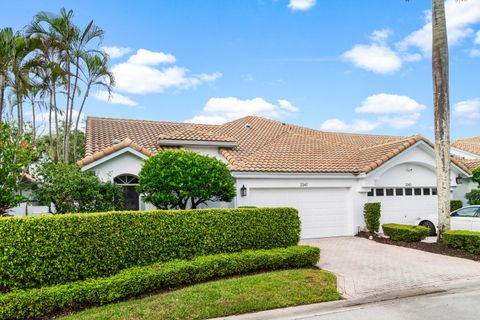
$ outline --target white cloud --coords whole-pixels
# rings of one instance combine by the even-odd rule
[[[381,93],[379,94],[371,95],[364,100],[361,106],[356,108],[355,111],[359,113],[391,114],[408,114],[417,113],[425,109],[426,107],[408,96],[404,96],[392,94]]]
[[[417,123],[421,116],[421,111],[427,108],[408,96],[381,93],[367,97],[360,106],[355,109],[355,113],[370,114],[375,115],[374,120],[360,119],[354,119],[351,123],[347,123],[339,119],[330,119],[323,122],[320,126],[321,130],[330,131],[363,132],[371,131],[382,126],[386,126],[397,129],[406,129],[411,127]]]
[[[290,0],[288,5],[288,9],[289,8],[294,11],[305,11],[311,9],[316,4],[316,0]]]
[[[474,44],[480,44],[480,31],[477,31],[476,36],[475,34]]]
[[[250,115],[256,115],[268,117],[279,118],[285,117],[291,115],[299,110],[290,101],[283,99],[278,100],[276,104],[268,102],[262,98],[257,97],[252,99],[246,99],[244,100],[233,97],[219,98],[215,97],[208,100],[200,114],[185,122],[212,124],[218,124],[227,122],[239,118]]]
[[[330,119],[325,121],[321,124],[320,129],[325,131],[344,132],[366,132],[371,131],[375,129],[381,125],[380,122],[364,120],[355,120],[349,124],[341,120],[337,119]]]
[[[126,96],[116,93],[112,93],[111,95],[106,91],[99,91],[94,94],[95,99],[101,101],[113,104],[118,104],[130,106],[136,106],[139,104],[138,103]]]
[[[402,65],[402,61],[398,55],[388,47],[381,44],[373,43],[369,45],[356,45],[350,50],[344,53],[343,57],[358,67],[380,74],[390,74],[399,70]]]
[[[125,47],[109,46],[105,46],[101,48],[110,58],[119,58],[131,52],[133,50],[132,49]]]
[[[376,42],[377,43],[382,43],[386,41],[392,34],[392,32],[390,29],[386,28],[385,29],[375,30],[372,32],[371,37],[372,41]]]
[[[174,65],[173,66],[157,68],[153,65],[168,63],[174,63],[176,60],[173,55],[160,52],[154,52],[140,48],[135,54],[130,57],[127,62],[120,63],[113,65],[111,69],[115,77],[116,83],[116,89],[124,92],[137,94],[160,93],[170,88],[179,89],[193,88],[204,82],[211,82],[218,79],[223,75],[219,72],[208,74],[204,73],[197,75],[189,75],[188,69]]]
[[[473,99],[462,101],[455,104],[453,108],[454,110],[454,115],[459,119],[461,123],[468,124],[473,124],[477,123],[480,119],[480,98]]]
[[[478,49],[473,49],[471,50],[470,51],[470,57],[479,57],[480,55],[480,50]]]
[[[447,0],[445,3],[446,19],[449,45],[454,46],[473,34],[472,25],[480,22],[480,2],[475,0],[471,1],[466,1],[460,2],[456,0]],[[403,39],[401,42],[397,43],[397,47],[401,50],[407,50],[413,47],[418,49],[424,53],[428,54],[431,50],[432,40],[432,32],[431,11],[429,10],[424,13],[425,24],[419,29],[413,32]]]
[[[163,63],[176,63],[176,58],[170,54],[166,54],[162,52],[155,52],[144,49],[138,49],[137,52],[128,59],[128,63],[140,65],[157,65]]]

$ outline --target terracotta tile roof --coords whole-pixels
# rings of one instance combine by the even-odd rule
[[[480,167],[480,158],[478,159],[467,159],[463,157],[459,156],[456,156],[453,158],[462,163],[471,171],[472,171],[477,168]]]
[[[473,136],[475,137],[471,137],[459,139],[452,142],[451,141],[451,146],[458,149],[474,154],[479,155],[480,157],[480,136]]]
[[[79,165],[85,165],[84,161],[93,161],[111,147],[113,139],[130,139],[135,141],[137,149],[141,146],[152,154],[156,154],[161,148],[158,143],[160,139],[179,140],[222,141],[236,141],[238,145],[232,148],[221,148],[220,153],[227,160],[232,171],[255,172],[337,173],[368,173],[409,147],[421,140],[431,145],[431,142],[419,135],[409,137],[362,134],[324,132],[254,116],[249,116],[220,125],[208,125],[99,118],[88,118],[86,136],[86,158],[80,161]],[[468,167],[456,160],[456,164],[468,172]]]

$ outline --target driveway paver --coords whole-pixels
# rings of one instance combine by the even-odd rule
[[[355,237],[337,237],[311,240],[302,240],[301,243],[319,247],[321,251],[321,257],[318,266],[323,269],[330,271],[337,275],[337,285],[339,290],[345,298],[359,298],[379,295],[399,291],[403,291],[430,286],[442,285],[455,281],[480,278],[480,262],[440,255],[412,249],[377,243],[371,240]]]

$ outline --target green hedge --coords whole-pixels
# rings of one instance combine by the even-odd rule
[[[467,231],[461,230],[453,230],[444,232],[443,239],[443,243],[448,246],[466,251],[475,254],[480,254],[480,232]]]
[[[460,200],[451,200],[450,203],[450,212],[452,212],[459,209],[463,207],[463,202]]]
[[[381,203],[377,202],[375,203],[365,203],[364,206],[364,218],[367,230],[370,232],[378,232],[379,230],[380,225],[381,209]]]
[[[422,226],[413,225],[395,224],[383,224],[382,227],[384,233],[391,239],[395,241],[413,242],[420,241],[426,238],[429,234],[429,228]]]
[[[93,279],[38,289],[19,290],[0,295],[0,319],[22,319],[37,318],[67,309],[75,309],[93,305],[100,305],[152,291],[190,284],[225,276],[236,275],[249,272],[312,266],[317,263],[319,256],[319,249],[315,247],[303,246],[293,246],[293,247],[265,250],[249,250],[241,252],[198,257],[191,260],[178,260],[141,267],[137,267],[124,270],[116,275],[106,278]]]
[[[480,190],[471,190],[470,192],[466,193],[466,195],[465,196],[469,205],[480,205]]]
[[[300,231],[300,223],[297,210],[286,208],[258,208],[254,209],[215,209],[172,211],[116,212],[0,219],[0,292],[6,292],[12,289],[24,289],[65,283],[92,278],[109,276],[127,268],[178,259],[190,259],[196,256],[221,253],[235,252],[247,249],[266,249],[292,246],[298,244]]]

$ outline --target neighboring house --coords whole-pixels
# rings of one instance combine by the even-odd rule
[[[28,202],[22,202],[17,206],[8,210],[8,215],[21,216],[28,216],[46,213],[50,212],[48,206],[43,206],[39,205],[38,201],[33,197],[32,192],[37,186],[37,182],[29,174],[25,174],[22,179],[22,180],[18,194],[22,195],[28,199]]]
[[[145,210],[153,207],[143,202],[135,189],[138,175],[144,160],[166,148],[182,148],[213,156],[227,163],[236,182],[237,195],[232,203],[215,205],[236,207],[241,206],[294,207],[298,209],[302,223],[302,238],[310,238],[332,236],[353,235],[364,226],[363,215],[363,205],[367,202],[378,201],[382,203],[382,222],[419,223],[430,216],[437,217],[436,182],[434,152],[431,142],[419,135],[407,137],[324,132],[254,116],[249,116],[220,125],[210,125],[88,117],[86,129],[86,157],[78,162],[82,169],[94,171],[102,180],[113,180],[124,186],[127,209]],[[452,198],[463,198],[465,181],[469,181],[472,172],[464,163],[452,158]]]

